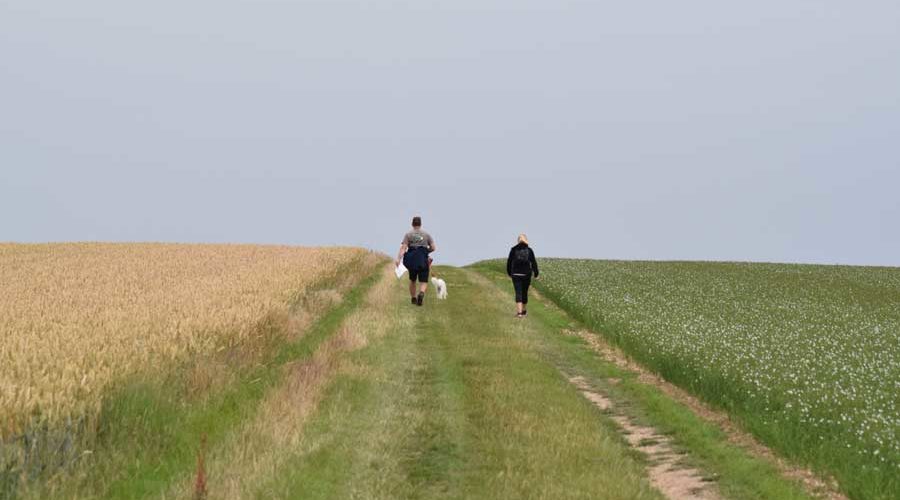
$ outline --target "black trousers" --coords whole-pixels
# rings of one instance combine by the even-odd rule
[[[528,303],[528,290],[531,284],[531,276],[517,276],[513,275],[512,279],[516,297],[516,302],[526,304]]]

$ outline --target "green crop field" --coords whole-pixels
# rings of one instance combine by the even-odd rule
[[[791,457],[835,476],[853,498],[900,498],[900,284],[900,269],[892,268],[733,263],[641,262],[543,259],[539,289],[572,314],[604,334],[631,355],[666,378],[732,413],[744,426],[768,444]]]

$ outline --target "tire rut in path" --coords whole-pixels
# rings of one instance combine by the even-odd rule
[[[684,464],[685,454],[676,451],[670,438],[659,433],[655,428],[639,425],[624,412],[616,408],[612,399],[593,388],[584,377],[570,375],[563,372],[563,377],[573,385],[582,395],[601,411],[608,414],[614,422],[630,447],[644,455],[647,459],[646,472],[651,485],[666,498],[672,500],[721,500],[716,483],[708,479],[709,475],[698,469]],[[480,274],[475,274],[472,278],[473,283],[492,288],[495,293],[499,293],[499,287]],[[538,293],[534,293],[542,302],[547,303]]]
[[[715,483],[704,478],[702,470],[681,464],[684,455],[677,452],[673,447],[670,439],[651,427],[639,425],[624,413],[618,411],[610,398],[592,388],[584,377],[563,374],[580,392],[587,399],[603,412],[607,413],[620,429],[630,446],[644,454],[648,460],[647,472],[652,485],[656,488],[668,499],[677,500],[695,499],[700,500],[720,500],[721,497],[716,490]]]
[[[608,343],[598,333],[582,330],[563,330],[564,335],[577,336],[587,343],[590,348],[608,361],[622,369],[636,374],[640,382],[655,387],[671,398],[684,405],[700,418],[717,426],[728,438],[729,442],[774,465],[781,473],[783,477],[800,482],[811,496],[828,500],[849,500],[840,490],[834,478],[825,479],[808,469],[791,464],[747,432],[739,428],[725,412],[713,409],[686,391],[666,381],[632,360],[621,351]],[[541,297],[546,304],[550,302]]]

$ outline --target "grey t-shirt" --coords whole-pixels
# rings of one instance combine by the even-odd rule
[[[434,241],[430,234],[420,229],[414,229],[406,234],[403,239],[402,244],[406,245],[408,248],[423,247],[431,247],[434,245]]]

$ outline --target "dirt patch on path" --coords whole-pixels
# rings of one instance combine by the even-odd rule
[[[669,438],[660,434],[654,428],[640,425],[623,413],[617,412],[611,399],[593,389],[582,376],[566,377],[582,394],[587,399],[604,412],[609,412],[613,421],[620,427],[629,445],[647,456],[649,464],[647,468],[652,485],[656,488],[667,498],[673,500],[697,499],[702,500],[721,500],[713,482],[706,480],[700,470],[682,464],[682,456],[675,451]]]
[[[564,334],[580,337],[596,352],[620,368],[636,373],[640,382],[654,386],[670,397],[683,404],[699,417],[716,425],[727,435],[729,441],[747,450],[754,455],[764,459],[775,465],[784,477],[800,481],[811,495],[829,500],[847,500],[846,496],[839,492],[836,480],[824,480],[810,470],[790,464],[737,425],[726,413],[712,408],[684,390],[664,380],[633,361],[621,351],[608,343],[598,334],[582,330],[577,331],[565,330]],[[706,498],[704,497],[678,497],[682,498]]]

